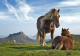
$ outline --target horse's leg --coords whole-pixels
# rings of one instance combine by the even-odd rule
[[[44,33],[43,40],[43,44],[46,45],[45,41],[46,33]]]
[[[54,30],[52,30],[51,33],[51,41],[52,43],[51,48],[53,48],[53,42]]]
[[[38,29],[36,41],[38,42],[40,39],[40,33]]]
[[[41,33],[40,38],[40,45],[43,46],[43,38]]]
[[[40,45],[42,45],[42,34],[40,32]]]
[[[55,49],[60,49],[58,50],[62,49],[63,45],[63,43],[58,43]]]
[[[46,45],[45,44],[45,38],[46,34],[44,28],[42,31],[42,46]]]

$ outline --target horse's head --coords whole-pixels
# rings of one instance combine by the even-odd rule
[[[59,16],[60,9],[56,10],[57,9],[51,9],[51,11],[50,12],[52,13],[51,20],[53,21],[53,25],[54,23],[57,29],[60,25],[59,20],[60,14]]]
[[[68,32],[69,28],[67,29],[63,29],[62,27],[62,31],[61,35],[64,36],[68,36],[69,37],[70,36],[70,32],[69,31]]]

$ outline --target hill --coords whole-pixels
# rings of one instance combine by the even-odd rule
[[[76,43],[75,44],[75,48],[71,50],[54,50],[50,49],[51,43],[47,43],[46,46],[43,47],[41,46],[37,43],[0,43],[0,56],[80,56],[80,43],[78,42]]]
[[[0,43],[9,42],[22,43],[33,43],[34,42],[35,44],[36,41],[31,39],[22,32],[17,32],[19,33],[14,33],[9,35],[8,37],[4,38],[0,38]]]
[[[71,34],[74,38],[75,42],[80,42],[80,35],[77,35]]]

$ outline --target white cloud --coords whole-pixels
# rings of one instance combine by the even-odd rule
[[[60,21],[62,21],[68,23],[80,22],[80,18],[79,20],[80,16],[78,15],[71,15],[73,16],[69,15],[71,16],[68,15],[66,16],[62,16],[60,17]]]
[[[33,10],[32,9],[29,5],[24,2],[23,1],[25,0],[21,1],[19,0],[17,1],[19,11],[17,12],[20,13],[22,16],[23,18],[23,15],[26,20],[34,19],[30,16],[29,17],[29,13]],[[18,2],[19,1],[19,4]]]
[[[62,7],[71,6],[79,6],[80,4],[80,0],[69,0],[60,2],[59,3],[58,7]]]
[[[9,17],[6,13],[2,12],[0,12],[0,20],[5,20],[9,18]]]
[[[60,2],[59,3],[57,6],[59,9],[60,7],[63,13],[61,13],[60,21],[62,21],[68,23],[73,23],[74,24],[76,22],[80,22],[80,18],[79,20],[80,16],[80,12],[79,14],[80,10],[79,12],[80,6],[80,0],[68,0]],[[73,7],[74,6],[76,7]],[[70,11],[69,12],[69,10],[70,10]]]
[[[8,3],[5,3],[5,4],[8,9],[10,13],[14,14],[17,18],[19,20],[20,20],[16,10],[13,6]]]
[[[4,3],[8,9],[10,13],[14,14],[19,21],[32,20],[33,20],[33,17],[29,16],[29,14],[32,10],[32,9],[29,5],[25,3],[25,0],[16,0],[17,6],[17,8],[10,4],[10,2],[9,4],[7,0],[5,0],[5,3]]]
[[[0,12],[0,15],[4,15],[5,13],[4,12]]]
[[[70,30],[71,34],[79,34],[80,36],[80,30],[79,32],[80,26],[80,25],[75,25],[77,26],[70,26]]]
[[[4,20],[9,18],[9,16],[4,15],[0,15],[0,20]]]

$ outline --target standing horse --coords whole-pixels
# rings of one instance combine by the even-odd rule
[[[59,16],[60,18],[59,11],[61,10],[58,9],[57,11],[55,8],[52,16],[52,20],[46,20],[43,25],[41,29],[41,25],[40,27],[41,23],[41,20],[45,17],[43,16],[39,17],[37,21],[37,27],[38,31],[37,36],[37,41],[41,40],[40,41],[41,46],[44,46],[45,44],[45,39],[46,33],[51,33],[51,40],[53,43],[53,38],[55,26],[56,26],[57,29],[60,25],[59,22]]]

